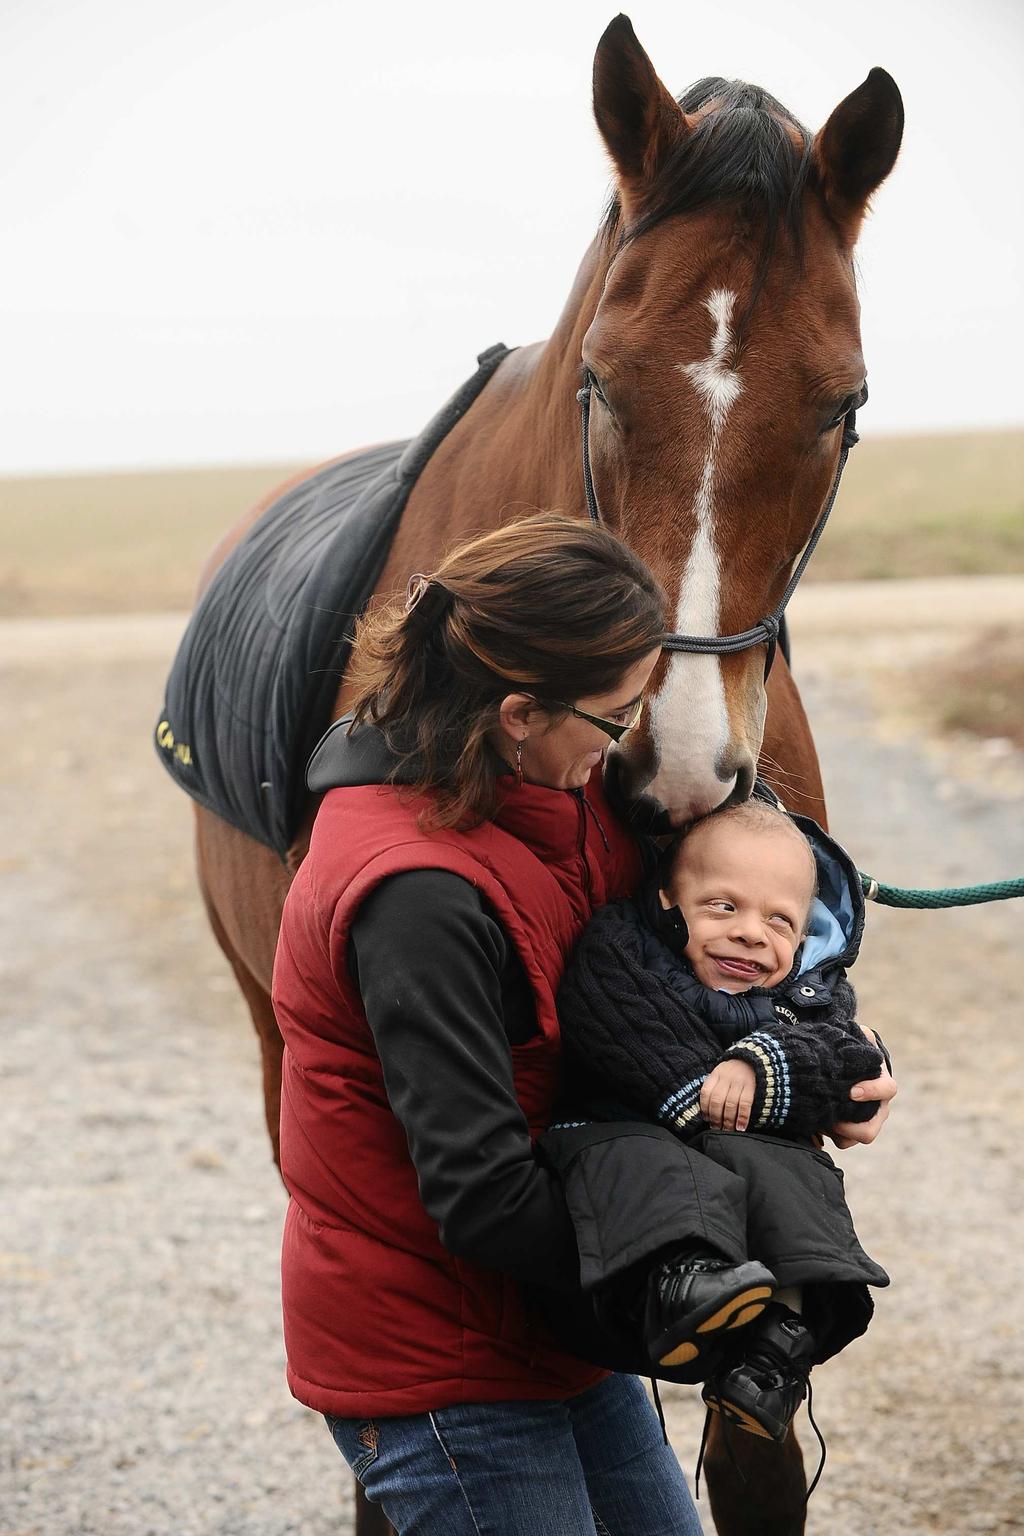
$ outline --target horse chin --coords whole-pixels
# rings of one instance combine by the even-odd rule
[[[749,798],[749,788],[739,774],[733,777],[732,784],[721,785],[721,793],[706,793],[695,794],[683,801],[672,803],[662,808],[662,818],[665,831],[675,831],[712,812],[720,810]]]
[[[668,835],[702,816],[749,799],[753,786],[756,765],[743,754],[743,759],[730,774],[723,774],[721,763],[710,776],[695,776],[683,785],[663,782],[668,778],[660,770],[644,775],[620,752],[609,752],[605,765],[604,784],[607,795],[631,828],[657,835]]]

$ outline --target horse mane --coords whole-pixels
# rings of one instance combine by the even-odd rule
[[[763,284],[781,228],[786,228],[799,261],[802,254],[801,199],[810,171],[812,135],[792,114],[763,88],[744,82],[708,76],[692,85],[676,99],[686,113],[699,114],[713,102],[715,107],[700,117],[693,131],[683,136],[659,167],[652,184],[645,190],[631,224],[624,226],[620,197],[614,191],[602,222],[602,233],[615,249],[627,244],[666,219],[724,201],[734,202],[741,217],[761,228],[761,243],[748,315]]]

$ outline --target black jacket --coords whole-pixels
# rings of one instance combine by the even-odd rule
[[[856,1022],[856,1000],[845,971],[856,960],[863,928],[864,903],[859,877],[847,853],[812,820],[793,817],[812,847],[817,865],[819,894],[812,907],[811,927],[789,976],[772,989],[754,988],[735,994],[709,990],[696,978],[684,953],[689,938],[681,912],[661,906],[656,874],[648,880],[635,899],[611,904],[596,915],[579,941],[559,992],[559,1014],[569,1082],[574,1085],[567,1117],[586,1100],[615,1100],[685,1136],[705,1129],[698,1103],[703,1080],[718,1062],[728,1058],[744,1059],[754,1070],[757,1082],[750,1129],[802,1136],[824,1131],[839,1121],[864,1121],[873,1117],[878,1103],[849,1100],[853,1084],[880,1075],[885,1051],[872,1045]],[[774,798],[759,784],[761,796]]]
[[[856,1023],[854,993],[837,961],[809,972],[796,964],[791,975],[775,987],[732,994],[708,989],[696,978],[685,956],[686,926],[677,908],[665,913],[653,879],[636,899],[612,903],[596,915],[581,938],[559,992],[559,1014],[569,1079],[575,1091],[602,1099],[613,1089],[618,1099],[682,1135],[704,1129],[698,1101],[704,1079],[720,1061],[733,1058],[749,1063],[757,1079],[750,1128],[800,1136],[825,1131],[837,1122],[868,1120],[878,1104],[849,1100],[852,1085],[879,1075],[884,1058]]]

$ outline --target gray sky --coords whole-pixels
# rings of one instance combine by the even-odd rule
[[[371,4],[332,0],[0,0],[0,253],[3,365],[0,374],[0,472],[320,457],[418,429],[491,341],[524,342],[549,334],[601,212],[610,174],[589,110],[593,48],[615,10],[611,0],[523,0],[497,8],[472,0]],[[661,76],[673,92],[712,72],[762,83],[815,130],[875,63],[891,71],[904,94],[908,124],[900,163],[880,194],[858,250],[872,400],[860,423],[867,433],[1024,422],[1021,279],[1024,10],[1015,0],[867,0],[825,7],[819,0],[735,0],[715,6],[639,0],[627,12]]]

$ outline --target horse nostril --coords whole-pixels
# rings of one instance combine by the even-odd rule
[[[734,804],[742,803],[749,799],[754,786],[756,769],[753,760],[747,759],[736,770],[736,783],[727,803]]]
[[[734,778],[735,782],[724,804],[731,805],[744,802],[749,798],[754,785],[756,766],[752,757],[745,750],[720,756],[715,765],[716,776],[723,784]]]

